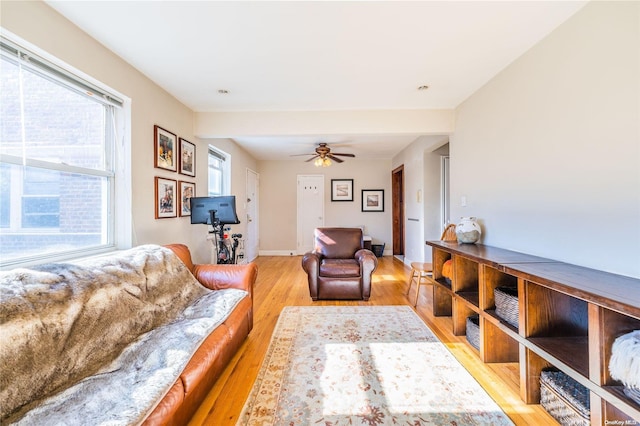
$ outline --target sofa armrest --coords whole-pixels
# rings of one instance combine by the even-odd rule
[[[227,265],[205,264],[198,264],[194,265],[193,272],[194,276],[206,287],[210,289],[215,290],[230,288],[235,288],[245,290],[252,296],[253,286],[257,276],[257,266],[253,263],[246,265]]]

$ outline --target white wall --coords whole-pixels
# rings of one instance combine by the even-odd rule
[[[230,156],[231,166],[231,183],[230,194],[236,196],[236,209],[238,217],[241,223],[236,225],[229,225],[232,229],[232,233],[241,233],[246,239],[247,235],[247,210],[246,201],[247,197],[246,178],[247,169],[257,171],[257,162],[251,155],[233,141],[229,139],[202,139],[199,150],[201,156],[197,160],[203,175],[204,182],[202,187],[196,187],[197,196],[207,196],[207,191],[208,149],[209,145],[216,147]],[[195,237],[190,246],[195,259],[196,253],[200,259],[199,262],[209,262],[211,253],[211,247],[210,242],[206,239],[210,228],[208,225],[191,225],[196,231]]]
[[[404,164],[405,246],[404,255],[406,264],[416,261],[421,262],[431,262],[431,249],[424,244],[428,240],[436,240],[440,238],[442,229],[440,222],[440,155],[446,152],[437,149],[448,141],[448,136],[444,135],[425,136],[418,139],[393,158],[392,164],[394,169]]]
[[[318,168],[302,160],[260,161],[258,165],[260,176],[260,255],[297,253],[297,175],[325,175],[325,226],[365,226],[366,233],[372,237],[374,244],[386,244],[385,253],[390,255],[392,242],[391,227],[391,160],[362,160],[357,159],[346,159],[344,163],[333,165],[327,168]],[[385,203],[384,212],[361,212],[361,189],[384,189]],[[331,179],[354,179],[354,202],[331,202]]]
[[[478,216],[484,229],[483,243],[640,278],[640,2],[591,2],[537,45],[517,60],[462,104],[457,110],[456,129],[450,142],[451,158],[452,217]],[[467,207],[460,207],[460,196],[467,196]]]
[[[456,111],[456,130],[450,137],[452,218],[471,215],[479,217],[484,228],[483,243],[628,275],[640,277],[640,64],[640,2],[592,2],[464,102]],[[132,99],[133,244],[181,242],[195,248],[194,260],[207,261],[210,252],[202,246],[201,226],[191,226],[187,218],[154,220],[153,176],[181,179],[181,175],[153,168],[153,124],[158,124],[197,145],[196,188],[199,195],[206,186],[206,143],[194,135],[223,136],[225,129],[235,134],[252,115],[238,114],[228,117],[205,114],[194,132],[195,113],[43,3],[2,1],[0,7],[3,27],[117,90]],[[331,178],[355,178],[355,200],[351,209],[346,203],[330,203],[330,191],[326,191],[327,223],[365,224],[375,240],[391,245],[390,171],[399,163],[414,164],[412,147],[392,161],[366,162],[358,159],[323,170],[328,190]],[[295,249],[295,175],[319,171],[306,163],[282,162],[258,162],[257,170],[261,175],[261,250]],[[415,125],[415,120],[421,113],[402,115],[415,131],[449,132],[453,125],[450,111],[427,112],[429,124]],[[385,213],[360,213],[360,189],[385,188]],[[352,126],[344,113],[329,113],[318,129],[326,132],[327,124],[338,120],[353,131],[371,128],[373,115],[354,113]],[[420,174],[410,166],[404,172],[412,178],[406,193],[414,196]],[[411,256],[419,257],[424,239],[438,239],[425,229],[421,240],[411,245]],[[381,128],[403,127],[392,114]],[[262,116],[261,127],[274,123],[267,114]],[[459,206],[462,195],[467,196],[467,207]],[[250,156],[241,161],[248,166],[253,164]],[[314,113],[309,118],[317,121],[322,116]]]

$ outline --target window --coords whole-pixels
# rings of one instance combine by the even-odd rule
[[[22,215],[21,220],[21,224],[23,228],[52,228],[56,229],[60,227],[60,174],[36,168],[25,168],[23,178],[23,187],[21,211]]]
[[[2,249],[1,266],[11,266],[52,256],[65,256],[116,247],[116,227],[114,210],[116,197],[116,135],[124,133],[115,124],[123,121],[122,100],[62,67],[2,36],[0,43],[0,242]]]
[[[230,160],[229,155],[209,145],[208,160],[208,196],[230,195]]]

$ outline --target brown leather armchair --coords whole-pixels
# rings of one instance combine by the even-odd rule
[[[313,251],[305,254],[302,260],[302,266],[308,276],[309,289],[312,300],[327,299],[356,300],[368,300],[370,296],[372,275],[377,266],[377,258],[371,251],[363,248],[363,234],[361,228],[316,228],[314,232],[315,247]]]

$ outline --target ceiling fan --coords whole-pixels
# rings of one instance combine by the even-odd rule
[[[335,153],[331,152],[331,148],[325,143],[319,143],[315,149],[315,153],[311,154],[304,154],[292,155],[294,156],[311,155],[312,157],[304,161],[309,162],[314,161],[314,165],[318,167],[327,167],[331,165],[331,159],[341,164],[344,160],[336,156],[350,157],[354,158],[356,156],[354,154],[346,153]]]

